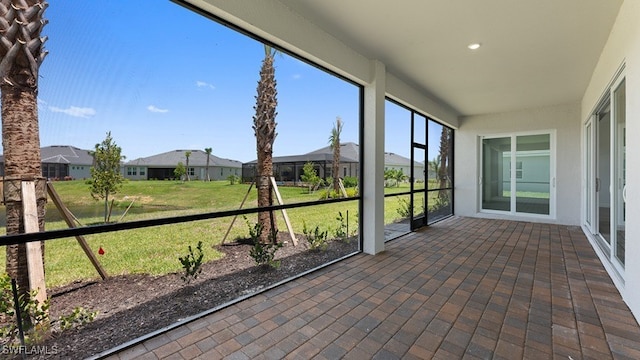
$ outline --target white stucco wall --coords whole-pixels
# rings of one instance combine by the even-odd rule
[[[582,101],[581,108],[581,121],[586,120],[593,111],[600,98],[621,66],[625,64],[624,74],[626,78],[626,120],[627,124],[626,175],[627,191],[626,214],[626,265],[623,284],[620,280],[616,283],[624,299],[637,319],[640,319],[640,260],[640,222],[636,221],[640,218],[640,142],[636,140],[640,134],[640,1],[634,0],[626,0],[621,7],[615,24],[612,30]],[[607,266],[611,274],[611,267]]]
[[[579,224],[580,204],[580,188],[574,185],[580,177],[580,107],[578,103],[504,113],[462,117],[455,139],[455,211],[456,215],[514,219],[575,225]],[[531,131],[555,131],[556,141],[556,219],[544,219],[506,215],[485,214],[479,212],[479,179],[480,173],[479,164],[480,154],[479,137],[484,136],[525,132]]]

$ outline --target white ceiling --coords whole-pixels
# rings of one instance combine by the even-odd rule
[[[463,115],[483,114],[561,104],[581,100],[623,0],[399,0],[395,1],[369,0],[279,0],[282,4],[365,56],[385,62],[388,72],[441,100]],[[475,51],[468,50],[467,45],[479,41],[483,46]]]

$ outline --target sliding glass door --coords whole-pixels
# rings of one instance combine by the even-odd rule
[[[626,182],[626,98],[625,81],[623,77],[615,83],[595,112],[585,124],[585,201],[584,222],[585,226],[594,236],[599,246],[608,257],[620,274],[624,273],[625,260]]]
[[[555,179],[553,161],[553,138],[551,133],[539,133],[537,134],[514,134],[506,136],[486,137],[482,138],[481,181],[481,207],[482,211],[520,214],[529,214],[545,216],[553,216],[554,183]]]

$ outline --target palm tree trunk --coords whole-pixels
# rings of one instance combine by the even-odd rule
[[[36,89],[13,86],[5,83],[0,87],[2,114],[2,138],[4,151],[5,167],[4,189],[7,221],[6,234],[16,234],[24,232],[23,212],[21,186],[22,180],[35,180],[38,219],[40,231],[44,231],[44,219],[46,199],[46,180],[42,177],[38,121],[36,93]],[[25,244],[7,246],[6,255],[6,272],[17,281],[21,294],[26,294],[29,289],[29,282]],[[44,242],[41,242],[43,258],[44,264]]]
[[[256,136],[257,160],[257,174],[256,183],[258,195],[258,207],[266,207],[273,205],[273,197],[270,179],[273,174],[272,154],[274,141],[277,135],[275,118],[277,114],[276,110],[277,104],[277,83],[275,77],[274,58],[271,47],[265,45],[265,56],[260,71],[260,79],[258,83],[255,109],[256,113],[253,118],[254,122],[253,128]],[[264,243],[271,242],[276,243],[277,225],[273,211],[258,212],[258,223],[263,227],[260,236],[260,241]]]

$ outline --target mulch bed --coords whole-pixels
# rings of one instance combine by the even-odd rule
[[[276,258],[281,260],[280,269],[273,269],[262,266],[258,267],[249,255],[251,244],[235,243],[219,246],[225,257],[202,265],[203,271],[196,280],[187,285],[179,278],[181,274],[175,273],[159,276],[137,275],[126,275],[109,277],[105,281],[79,282],[51,290],[50,319],[57,319],[59,315],[71,313],[74,308],[80,306],[90,311],[99,311],[97,318],[83,328],[64,331],[54,334],[42,344],[49,350],[50,354],[28,357],[32,359],[83,359],[110,349],[144,335],[163,328],[181,320],[229,302],[241,296],[253,294],[276,283],[357,251],[359,246],[354,238],[350,242],[332,241],[326,251],[310,251],[302,235],[297,246],[287,243],[277,251]]]

